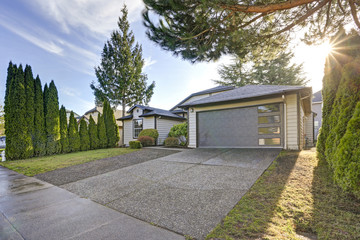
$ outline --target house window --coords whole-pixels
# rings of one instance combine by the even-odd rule
[[[280,127],[276,126],[274,127],[259,127],[258,130],[258,134],[280,134]]]
[[[314,121],[314,126],[317,127],[319,126],[319,121]]]
[[[133,120],[133,138],[138,138],[139,133],[143,130],[143,124],[142,119],[137,119]]]
[[[274,115],[272,116],[259,116],[258,119],[258,123],[261,124],[277,123],[280,123],[280,116],[278,115]]]
[[[280,138],[260,138],[259,141],[259,145],[280,145]]]
[[[258,113],[263,113],[278,112],[280,111],[280,104],[270,104],[266,105],[258,106]]]

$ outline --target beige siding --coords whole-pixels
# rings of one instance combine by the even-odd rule
[[[153,129],[155,128],[154,123],[154,117],[147,117],[145,118],[144,116],[143,121],[143,129]]]
[[[189,147],[196,148],[196,141],[197,143],[196,134],[196,112],[206,111],[211,110],[216,110],[233,108],[242,107],[252,106],[277,102],[281,102],[283,101],[281,97],[275,97],[277,98],[273,98],[244,102],[227,104],[214,106],[200,107],[196,107],[192,109],[195,111],[191,112],[192,107],[191,109],[190,107],[188,122],[189,122]]]
[[[302,107],[300,107],[300,119],[299,117],[300,121],[299,125],[300,139],[300,149],[303,149],[305,144],[305,118],[304,111]]]
[[[305,118],[305,139],[307,139],[307,146],[312,147],[313,145],[314,132],[313,123],[313,113],[310,114],[310,115]]]
[[[161,145],[165,142],[164,141],[168,136],[168,134],[172,126],[178,124],[182,123],[184,121],[179,121],[167,119],[157,118],[157,128],[159,135],[157,144],[160,145]]]
[[[124,120],[124,143],[125,145],[129,145],[129,141],[133,141],[134,139],[132,137],[132,120]]]
[[[297,102],[298,102],[297,98],[297,94],[286,95],[286,148],[292,150],[297,150],[299,149],[298,142],[298,109]]]
[[[140,119],[140,117],[139,116],[143,114],[143,110],[140,108],[134,108],[132,112],[133,116],[133,119]]]

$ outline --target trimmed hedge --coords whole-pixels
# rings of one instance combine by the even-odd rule
[[[173,137],[170,137],[166,138],[164,142],[165,146],[170,147],[174,147],[179,146],[179,142],[178,138]]]
[[[139,134],[138,137],[147,136],[151,137],[156,141],[159,135],[158,131],[155,129],[146,129],[142,130]]]
[[[155,144],[155,139],[149,136],[140,136],[142,137],[138,137],[138,141],[140,141],[143,147],[150,146],[154,146]]]
[[[129,147],[132,149],[140,149],[142,146],[140,141],[130,141],[129,143]]]

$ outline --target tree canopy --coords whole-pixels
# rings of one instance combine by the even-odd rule
[[[148,29],[147,34],[149,38],[164,49],[193,62],[215,60],[226,54],[234,54],[241,58],[251,54],[254,58],[267,56],[272,57],[274,52],[284,49],[292,37],[293,32],[303,30],[304,34],[303,38],[308,43],[313,43],[335,34],[340,26],[354,22],[360,30],[360,23],[357,16],[359,5],[357,0],[289,0],[285,1],[275,0],[194,0],[184,1],[174,0],[170,1],[144,0],[147,9],[143,12],[144,24]]]
[[[220,85],[240,87],[249,84],[285,85],[304,85],[307,83],[307,79],[303,75],[303,68],[302,64],[291,63],[291,59],[293,58],[294,54],[290,52],[282,52],[275,58],[271,60],[263,60],[249,65],[249,63],[245,63],[240,59],[236,59],[234,63],[229,65],[221,65],[218,71],[221,78],[221,80],[214,80],[214,82]]]

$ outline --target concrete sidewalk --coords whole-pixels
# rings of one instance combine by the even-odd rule
[[[0,239],[32,239],[39,240],[44,239],[48,240],[55,239],[85,239],[89,240],[94,239],[120,239],[124,240],[131,239],[165,239],[184,239],[184,237],[167,230],[152,225],[96,203],[88,199],[81,198],[67,191],[37,179],[19,174],[0,166]]]

